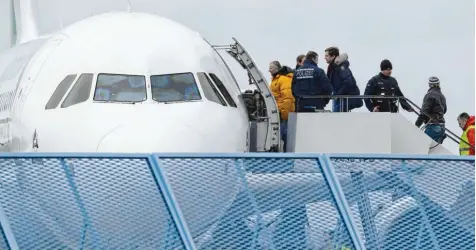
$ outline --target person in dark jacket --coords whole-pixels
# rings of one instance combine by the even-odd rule
[[[425,134],[426,134],[438,143],[442,143],[445,137],[445,121],[444,116],[447,110],[446,102],[446,98],[442,93],[440,87],[440,80],[436,77],[429,77],[429,89],[427,93],[424,97],[422,106],[420,114],[415,122],[415,125],[420,128],[420,127],[424,122],[426,125]]]
[[[365,90],[363,95],[370,95],[392,97],[397,97],[395,98],[376,98],[370,99],[366,97],[365,102],[367,109],[371,112],[390,112],[394,113],[398,112],[398,101],[399,101],[403,109],[409,112],[413,112],[413,110],[406,100],[402,98],[405,97],[404,96],[398,85],[397,80],[391,76],[392,70],[392,65],[389,60],[385,59],[380,63],[381,72],[377,75],[371,78],[368,82]],[[403,99],[397,98],[399,97]]]
[[[333,95],[351,95],[360,96],[360,90],[352,73],[349,67],[348,55],[345,53],[340,54],[338,47],[330,47],[325,50],[325,60],[329,65],[327,71],[327,75],[331,83],[333,90]],[[333,101],[333,112],[347,112],[353,109],[362,107],[363,103],[362,99],[358,98],[338,98]]]
[[[292,83],[292,92],[296,102],[296,112],[314,112],[317,110],[323,109],[329,102],[330,98],[304,98],[307,96],[331,95],[332,91],[332,87],[328,78],[323,69],[319,68],[317,65],[317,60],[318,54],[313,51],[309,51],[306,56],[303,66],[299,67],[295,72]]]
[[[296,61],[296,66],[294,70],[294,71],[304,64],[305,59],[305,55],[303,54],[299,54],[301,55],[297,56]]]

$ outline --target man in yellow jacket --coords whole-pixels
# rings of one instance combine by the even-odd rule
[[[269,66],[269,71],[271,75],[272,79],[270,88],[275,99],[280,113],[280,122],[281,138],[284,143],[284,152],[286,151],[287,133],[287,126],[288,114],[295,111],[295,100],[293,96],[291,88],[291,84],[293,76],[292,69],[286,66],[282,66],[278,61],[272,61]]]

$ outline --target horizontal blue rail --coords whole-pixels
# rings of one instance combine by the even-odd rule
[[[372,159],[390,159],[413,160],[441,160],[472,161],[476,160],[474,156],[439,155],[424,155],[402,154],[330,154],[308,153],[257,153],[252,152],[248,153],[159,153],[145,154],[123,153],[0,153],[0,158],[114,158],[143,159],[153,156],[161,158],[274,158],[297,159],[316,159],[322,156],[327,156],[333,158],[341,158]]]

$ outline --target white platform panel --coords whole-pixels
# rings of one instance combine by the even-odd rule
[[[312,153],[326,153],[385,154],[429,154],[452,155],[452,153],[443,146],[438,144],[435,148],[436,143],[422,131],[400,114],[396,113],[332,113],[290,113],[289,119],[287,152]]]

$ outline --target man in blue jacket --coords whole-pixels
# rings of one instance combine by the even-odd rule
[[[329,102],[330,98],[309,98],[309,96],[332,95],[332,87],[328,78],[323,69],[319,68],[317,65],[317,60],[318,54],[313,51],[309,51],[306,55],[304,64],[295,71],[292,82],[292,92],[296,102],[296,112],[314,112],[317,110],[322,110]]]
[[[333,95],[339,95],[360,96],[360,90],[352,73],[349,67],[348,55],[345,53],[340,54],[338,47],[330,47],[325,50],[325,60],[329,65],[327,71],[327,75],[330,80],[333,90]],[[333,112],[347,112],[353,109],[362,107],[363,103],[362,99],[358,98],[338,98],[333,101]]]

